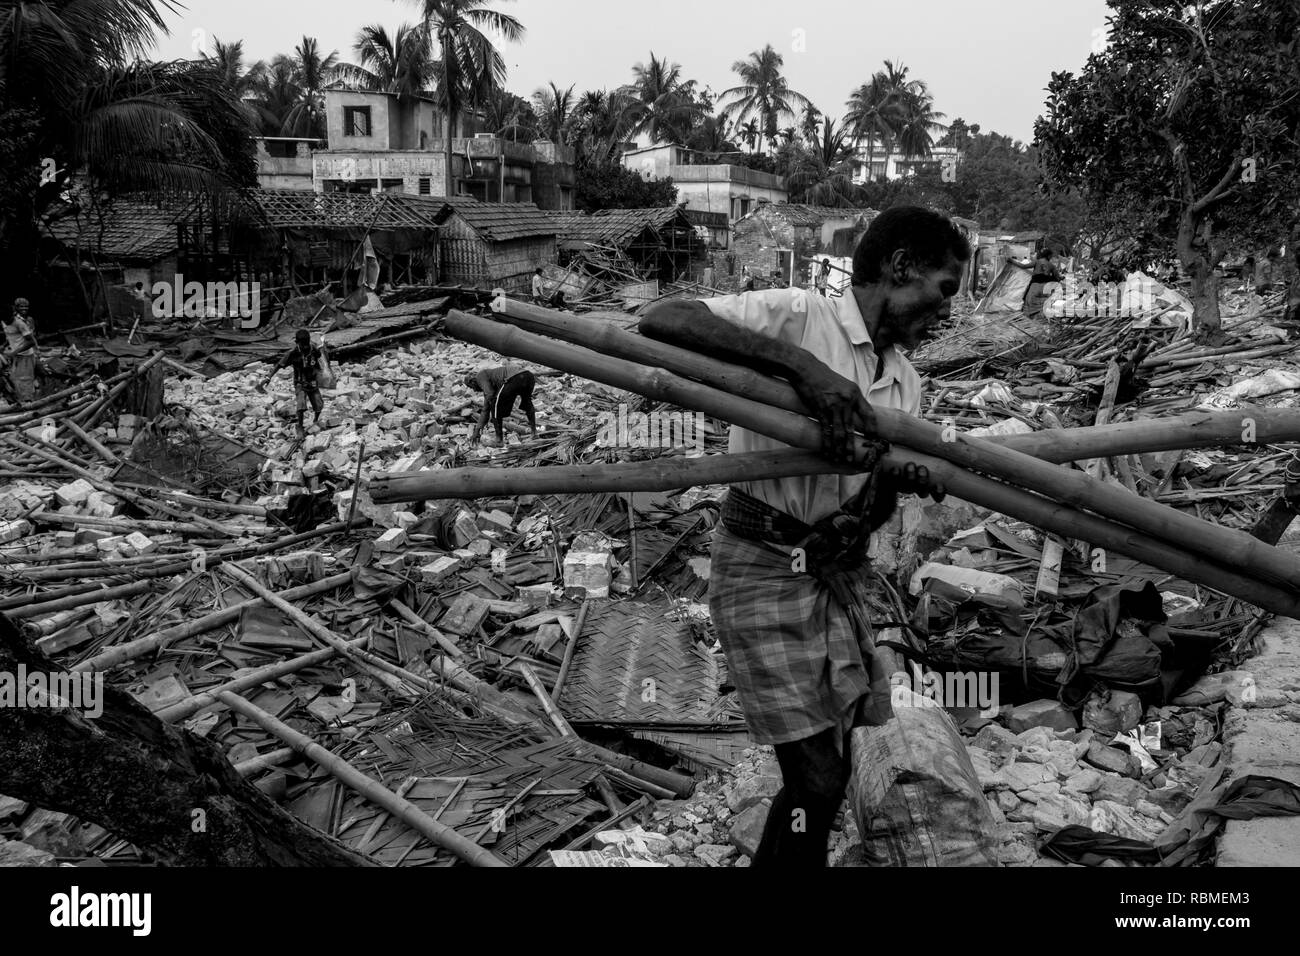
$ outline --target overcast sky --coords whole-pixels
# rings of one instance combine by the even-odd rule
[[[520,44],[501,44],[510,72],[507,88],[526,97],[549,81],[581,90],[611,87],[630,81],[633,63],[648,60],[650,50],[683,65],[685,74],[720,92],[734,84],[730,64],[769,43],[784,54],[791,87],[810,97],[821,110],[839,117],[849,92],[868,79],[886,58],[908,65],[912,76],[927,81],[942,112],[1028,142],[1052,71],[1080,69],[1105,23],[1105,0],[1070,0],[1062,3],[1005,5],[964,0],[802,0],[778,4],[763,0],[503,0],[496,7],[517,17],[528,31]],[[416,16],[420,4],[412,0],[189,0],[188,8],[168,17],[171,35],[159,41],[159,59],[188,58],[200,42],[243,40],[250,61],[290,52],[304,34],[317,37],[325,51],[338,50],[343,60],[353,60],[352,45],[359,26],[378,22],[391,30]]]

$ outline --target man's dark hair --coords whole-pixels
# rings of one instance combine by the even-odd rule
[[[541,275],[543,272],[542,268],[538,267],[535,271],[536,276],[537,275]]]
[[[1051,260],[1054,254],[1052,249],[1048,248],[1043,248],[1038,254],[1038,258],[1042,259]]]
[[[896,206],[886,210],[876,217],[862,238],[853,256],[853,284],[862,285],[879,281],[882,276],[882,264],[901,248],[918,266],[931,269],[943,266],[949,253],[962,262],[968,261],[971,253],[969,243],[952,221],[939,213],[919,206]]]
[[[299,344],[310,344],[311,339],[309,331],[299,329],[295,336],[295,341]]]

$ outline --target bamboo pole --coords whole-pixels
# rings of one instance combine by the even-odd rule
[[[423,634],[433,640],[449,654],[454,658],[464,658],[464,652],[452,641],[400,601],[393,599],[389,601],[389,606],[405,620]]]
[[[323,663],[333,658],[337,652],[332,646],[258,668],[234,679],[155,712],[154,716],[167,723],[175,723],[208,708],[221,705],[220,696],[223,692],[238,693],[276,679],[285,675]],[[355,647],[360,647],[371,639],[367,636],[348,642]]]
[[[291,748],[280,748],[234,765],[235,771],[242,777],[246,778],[271,767],[280,765],[287,762],[294,757],[296,751]]]
[[[83,593],[35,604],[31,604],[4,612],[12,619],[20,620],[93,604],[133,596],[152,589],[151,581],[140,581],[108,588],[94,588]]]
[[[573,632],[566,646],[560,670],[551,694],[551,699],[558,705],[559,700],[571,668],[577,646],[590,609],[590,602],[584,601],[579,610],[573,628]]]
[[[66,419],[63,423],[80,441],[108,464],[114,466],[120,465],[121,461],[114,453],[70,419]]]
[[[397,795],[338,756],[236,694],[222,691],[219,699],[231,709],[250,719],[359,794],[384,809],[414,829],[431,842],[476,867],[504,867],[508,865],[488,851],[468,840],[452,828],[433,820],[415,805]]]
[[[31,516],[30,520],[34,523],[39,523],[73,526],[83,525],[87,527],[116,531],[126,535],[134,531],[147,530],[188,534],[209,534],[211,529],[202,525],[176,521],[145,519],[124,519],[102,518],[89,515],[70,515],[44,510]],[[250,529],[240,529],[240,534],[245,533]],[[229,537],[228,531],[224,536]]]
[[[157,510],[181,519],[186,519],[225,536],[240,536],[245,529],[234,529],[199,515],[194,515],[177,506],[149,499],[99,478],[89,471],[54,455],[28,445],[9,434],[0,438],[11,446],[27,452],[66,469],[71,473],[85,480],[98,490],[115,496],[143,508]]]
[[[306,632],[358,664],[366,665],[427,691],[435,686],[429,681],[377,655],[351,646],[348,641],[328,629],[316,619],[268,589],[236,564],[229,563],[221,566],[219,572],[229,578],[240,583],[291,618]]]
[[[1289,617],[1300,617],[1300,597],[1178,546],[1154,539],[1099,517],[1067,507],[1061,503],[967,471],[941,459],[917,453],[914,460],[925,467],[956,496],[1028,522],[1046,531],[1085,541],[1093,548],[1103,548],[1166,571],[1216,591],[1240,598],[1266,610]]]
[[[1057,467],[1014,450],[928,423],[894,409],[876,408],[878,436],[899,446],[884,459],[891,467],[903,467],[915,451],[939,457],[971,470],[978,470],[1080,508],[1086,508],[1169,542],[1195,542],[1198,550],[1262,576],[1288,589],[1300,583],[1300,557],[1267,545],[1245,533],[1212,524],[1142,498],[1069,469]],[[547,364],[610,385],[709,414],[796,447],[820,451],[823,441],[820,426],[803,416],[766,406],[669,373],[530,334],[512,327],[453,311],[445,324],[451,335],[508,355]]]
[[[70,670],[81,672],[105,671],[186,638],[211,631],[238,620],[243,611],[263,604],[263,598],[258,596],[196,619],[184,622],[130,642],[110,647],[95,657],[72,666]],[[287,601],[299,600],[338,589],[351,581],[354,572],[350,571],[282,592],[279,596]]]
[[[1252,408],[1235,411],[1195,411],[1167,418],[991,438],[986,440],[1057,463],[1132,453],[1241,444],[1246,416],[1254,421],[1256,445],[1300,441],[1300,410]],[[807,409],[789,384],[741,366],[707,358],[691,351],[627,331],[610,322],[558,312],[511,300],[493,302],[493,310],[514,326],[641,364],[652,365],[773,407],[809,415]]]

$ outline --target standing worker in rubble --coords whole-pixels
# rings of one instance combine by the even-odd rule
[[[547,305],[545,293],[545,285],[543,277],[543,271],[540,267],[536,269],[531,282],[531,292],[534,305]]]
[[[310,333],[304,329],[299,329],[295,336],[295,347],[284,354],[262,382],[257,386],[257,390],[263,393],[278,371],[292,366],[294,379],[296,406],[297,434],[299,439],[305,438],[305,413],[309,403],[314,413],[314,425],[318,427],[324,404],[318,379],[323,363],[323,352],[312,344]]]
[[[1047,286],[1061,281],[1060,272],[1052,261],[1053,253],[1051,249],[1045,248],[1038,253],[1034,262],[1029,286],[1027,287],[1023,304],[1023,308],[1027,318],[1041,318],[1048,299]]]
[[[490,420],[495,430],[497,446],[504,446],[504,420],[510,416],[517,400],[529,423],[532,437],[537,438],[537,430],[533,397],[535,386],[535,376],[530,372],[519,369],[508,360],[504,366],[482,366],[472,375],[466,376],[463,383],[484,396],[483,408],[470,437],[471,443],[477,442],[483,429]],[[491,445],[491,439],[484,443]]]
[[[817,272],[815,280],[815,287],[818,294],[823,297],[828,297],[828,289],[831,266],[829,259],[823,259]]]
[[[12,313],[3,318],[5,339],[2,355],[17,402],[24,403],[34,400],[36,393],[35,377],[37,354],[37,342],[29,316],[29,301],[23,297],[14,300]]]
[[[759,481],[730,487],[714,539],[710,576],[710,609],[754,741],[774,746],[784,786],[773,801],[754,866],[825,867],[830,832],[850,776],[849,735],[854,727],[883,725],[891,716],[889,680],[877,659],[866,604],[868,542],[872,532],[889,518],[901,493],[943,496],[923,467],[889,471],[879,463],[888,446],[876,439],[875,405],[920,415],[921,378],[899,349],[915,349],[949,313],[971,248],[954,223],[937,213],[915,206],[890,208],[874,220],[854,253],[851,285],[840,299],[826,299],[798,290],[774,290],[700,301],[672,300],[652,307],[638,325],[642,334],[786,378],[822,427],[824,454],[833,461],[857,464],[857,472]],[[731,453],[786,449],[783,444],[742,428],[731,428]]]

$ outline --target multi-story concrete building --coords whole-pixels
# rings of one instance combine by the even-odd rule
[[[522,144],[487,133],[473,133],[474,117],[467,117],[461,124],[463,135],[452,139],[452,185],[446,183],[446,163],[439,110],[433,99],[365,91],[333,90],[325,94],[330,147],[312,154],[314,190],[319,191],[385,191],[436,197],[470,196],[489,203],[534,203],[541,209],[566,210],[574,209],[575,179],[574,150],[548,142]]]
[[[298,189],[310,191],[314,189],[312,151],[324,145],[324,141],[313,138],[275,137],[261,137],[256,140],[256,153],[259,187],[265,189]]]
[[[869,149],[865,146],[859,147],[852,161],[854,165],[853,182],[860,185],[870,181],[891,181],[907,177],[925,170],[930,170],[941,173],[948,169],[954,170],[961,159],[961,152],[955,147],[933,147],[928,157],[910,157],[897,152],[886,152],[882,146],[877,144]]]
[[[671,178],[678,191],[677,202],[686,204],[687,211],[725,214],[732,224],[751,212],[761,199],[776,203],[787,201],[788,195],[783,177],[737,165],[700,162],[704,154],[673,144],[659,144],[625,151],[622,158],[623,165],[649,179]]]

